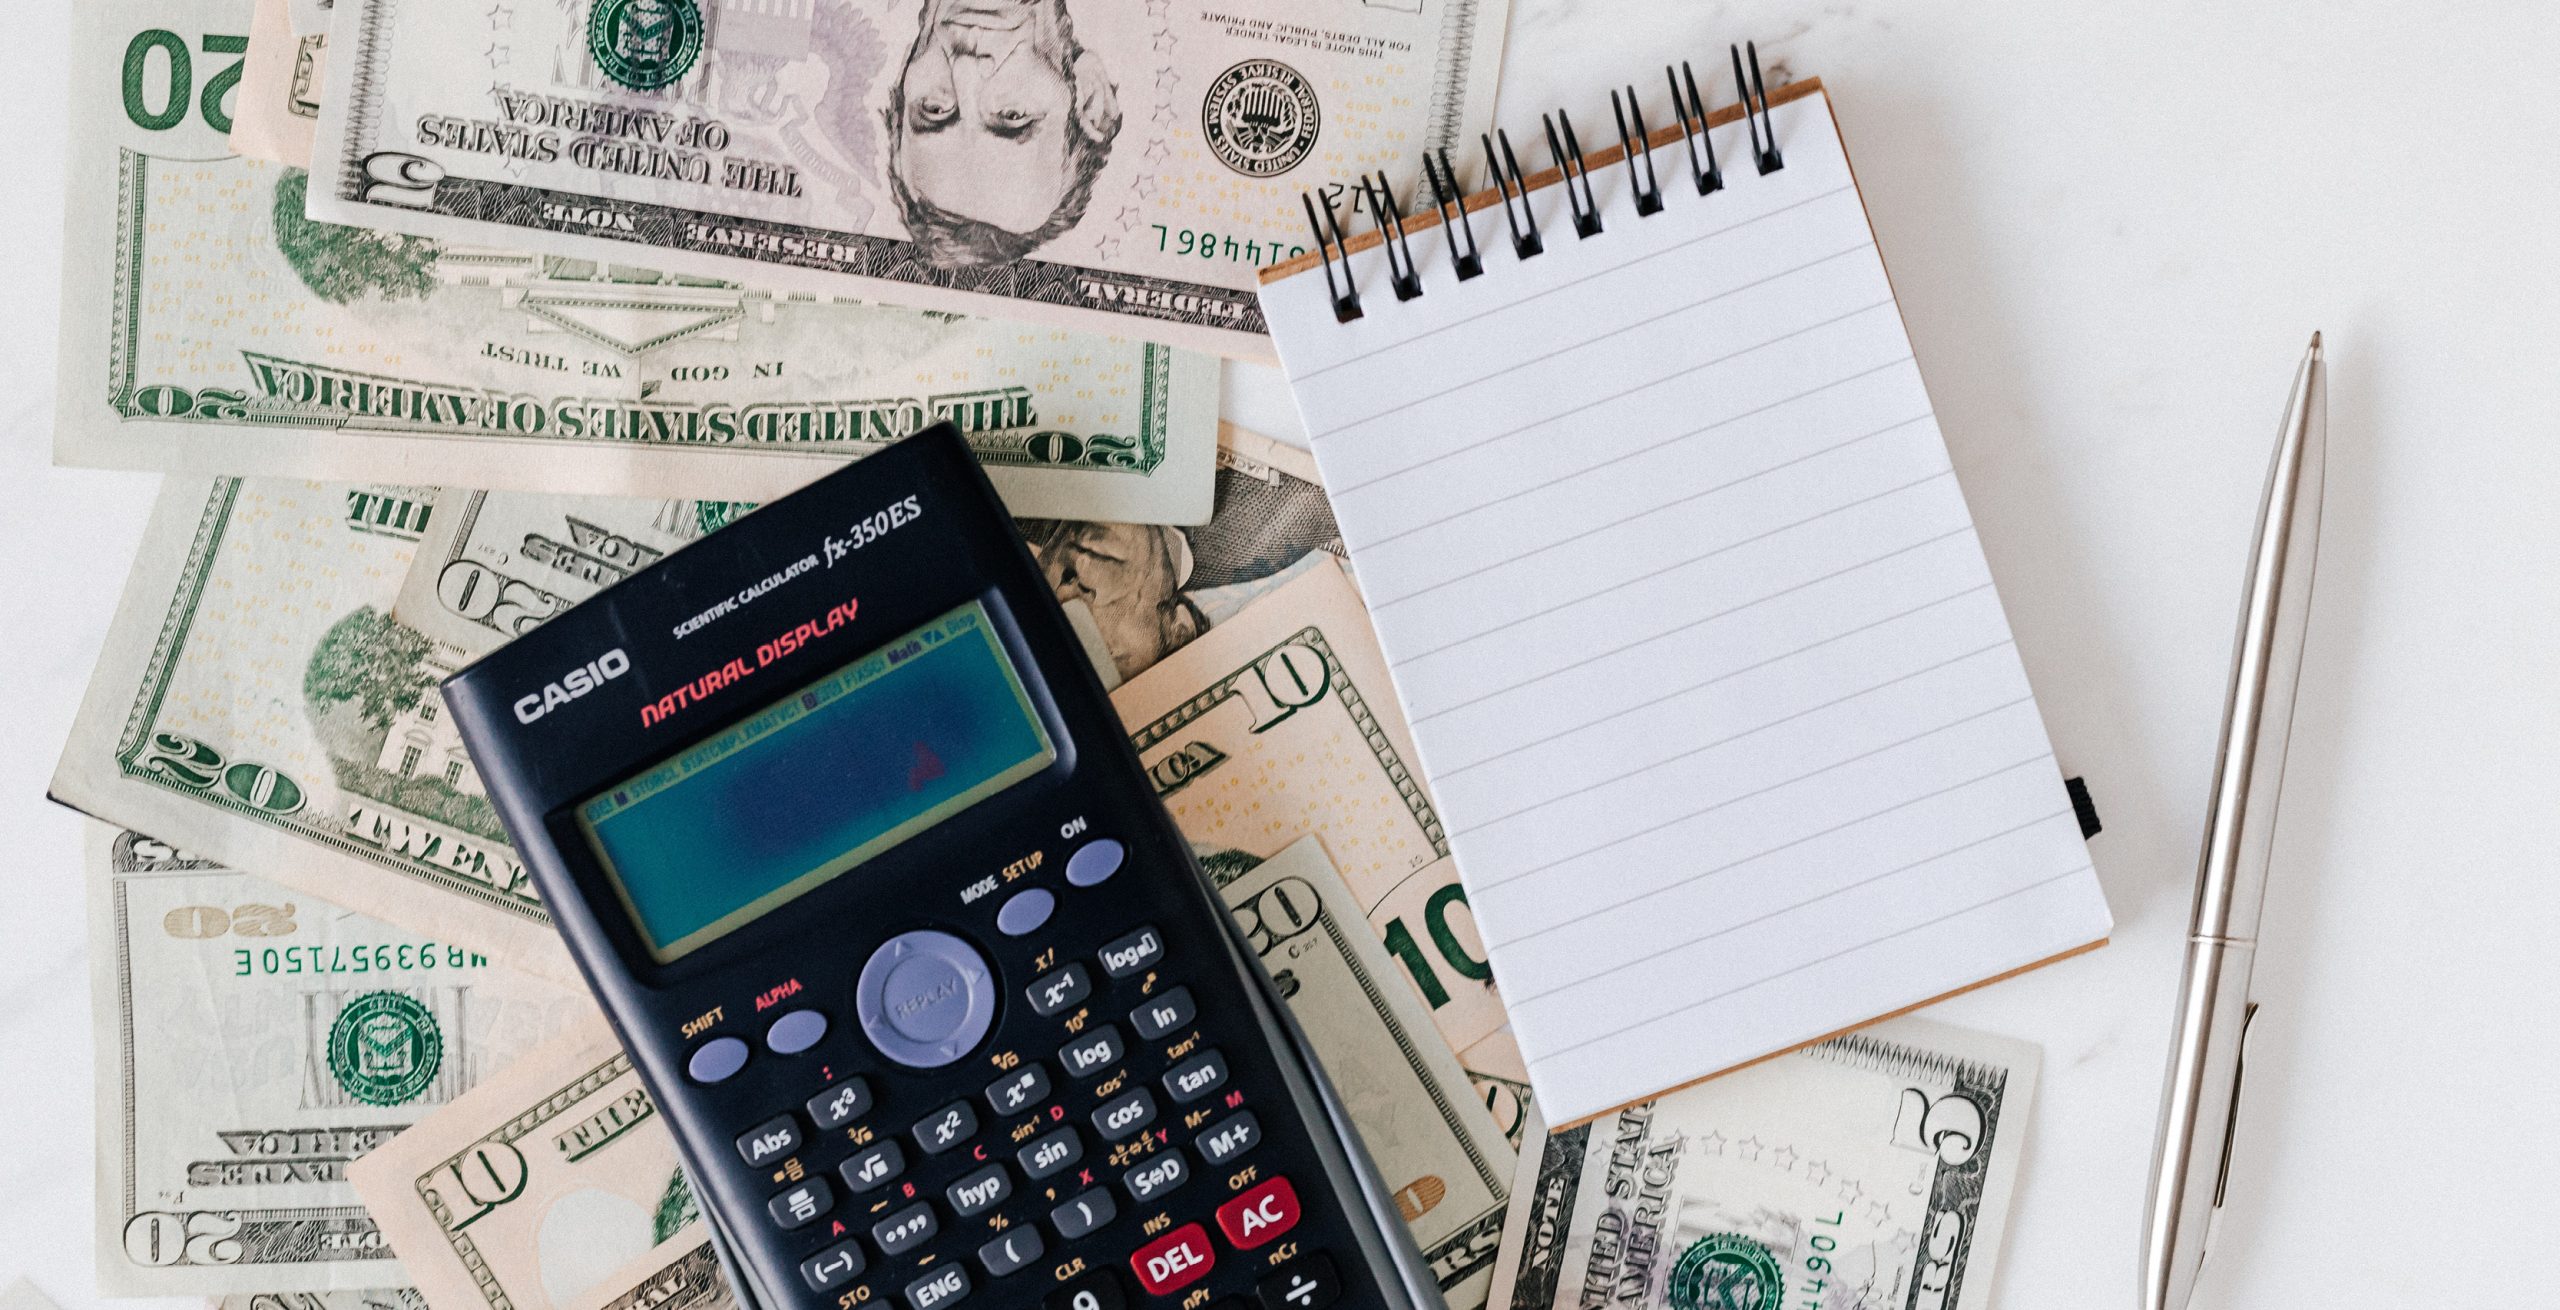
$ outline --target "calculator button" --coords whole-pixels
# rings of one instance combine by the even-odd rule
[[[964,1298],[971,1289],[965,1270],[956,1264],[913,1281],[905,1288],[905,1296],[913,1310],[933,1310]]]
[[[830,1131],[844,1126],[868,1111],[873,1099],[866,1082],[861,1077],[850,1077],[836,1084],[806,1102],[805,1109],[819,1130]]]
[[[990,1276],[1002,1277],[1018,1271],[1042,1256],[1044,1245],[1037,1229],[1026,1225],[988,1242],[980,1247],[976,1255]]]
[[[1160,934],[1152,925],[1140,929],[1103,947],[1098,956],[1105,972],[1111,978],[1122,978],[1154,966],[1164,957],[1164,945]]]
[[[1208,1234],[1201,1224],[1194,1222],[1183,1226],[1141,1248],[1131,1256],[1130,1263],[1145,1290],[1152,1295],[1163,1295],[1179,1289],[1205,1276],[1214,1266],[1215,1256]]]
[[[1074,1197],[1054,1208],[1050,1213],[1050,1220],[1064,1239],[1073,1240],[1086,1236],[1111,1221],[1116,1215],[1116,1205],[1109,1192],[1097,1188]]]
[[[1057,1286],[1043,1300],[1043,1310],[1126,1310],[1127,1303],[1124,1287],[1117,1275],[1107,1268],[1099,1268]]]
[[[1036,1014],[1045,1017],[1051,1016],[1083,1000],[1090,992],[1089,978],[1081,964],[1071,964],[1035,980],[1025,991]]]
[[[1300,1218],[1298,1199],[1287,1177],[1275,1177],[1219,1206],[1215,1213],[1217,1223],[1229,1242],[1239,1250],[1249,1250],[1264,1244],[1293,1228]]]
[[[793,1116],[786,1113],[762,1124],[737,1138],[736,1145],[740,1155],[749,1166],[758,1168],[797,1152],[804,1143]]]
[[[831,1188],[822,1178],[811,1178],[769,1199],[768,1210],[775,1222],[786,1229],[796,1229],[816,1220],[834,1205],[834,1199]]]
[[[1049,890],[1034,888],[1016,893],[999,908],[996,921],[999,931],[1008,936],[1022,936],[1037,930],[1049,920],[1055,909],[1055,897]]]
[[[690,1079],[701,1084],[717,1084],[736,1074],[747,1062],[750,1052],[746,1041],[734,1036],[722,1036],[711,1040],[696,1048],[688,1059],[687,1070]]]
[[[1208,1094],[1227,1082],[1227,1068],[1219,1051],[1212,1049],[1168,1071],[1161,1080],[1177,1104],[1187,1104]]]
[[[1108,1141],[1119,1141],[1146,1127],[1156,1117],[1156,1107],[1149,1093],[1141,1086],[1107,1102],[1091,1113],[1092,1122]]]
[[[1012,1190],[1009,1177],[1001,1164],[991,1164],[952,1183],[946,1190],[946,1199],[961,1218],[973,1217],[999,1204],[1010,1196]]]
[[[805,1282],[814,1291],[825,1292],[842,1285],[860,1274],[865,1266],[858,1244],[850,1239],[838,1243],[801,1262],[799,1267]]]
[[[1186,987],[1175,987],[1130,1011],[1129,1018],[1142,1040],[1153,1041],[1190,1022],[1195,1016],[1195,1008],[1191,996]]]
[[[901,1149],[895,1141],[882,1141],[865,1148],[841,1164],[839,1171],[849,1188],[857,1194],[869,1191],[886,1183],[904,1171],[906,1166]]]
[[[1116,1028],[1106,1024],[1087,1035],[1072,1041],[1060,1049],[1059,1055],[1071,1077],[1088,1078],[1120,1060],[1125,1051]]]
[[[1244,1112],[1229,1117],[1201,1133],[1194,1143],[1212,1165],[1225,1165],[1258,1143],[1261,1136],[1257,1120],[1251,1112]]]
[[[1296,1258],[1281,1266],[1278,1272],[1255,1285],[1264,1310],[1322,1310],[1339,1297],[1340,1287],[1331,1262],[1320,1253],[1310,1253]]]
[[[1123,1181],[1134,1200],[1142,1204],[1148,1203],[1188,1181],[1190,1174],[1186,1160],[1178,1150],[1156,1155],[1132,1167],[1124,1176]]]
[[[897,1062],[915,1068],[938,1068],[960,1059],[985,1036],[993,1021],[997,1001],[993,974],[976,949],[952,934],[931,930],[905,932],[883,944],[866,960],[857,981],[856,1006],[861,1027],[883,1054]]]
[[[1079,848],[1069,859],[1065,873],[1066,880],[1074,887],[1090,887],[1107,880],[1117,872],[1124,862],[1125,852],[1122,844],[1112,839],[1104,838],[1092,841]]]
[[[1036,1062],[1024,1066],[989,1085],[985,1093],[987,1101],[998,1115],[1011,1115],[1030,1107],[1049,1094],[1050,1082],[1044,1068]]]
[[[1044,1179],[1075,1163],[1082,1155],[1080,1135],[1071,1127],[1062,1127],[1032,1141],[1017,1152],[1017,1162],[1027,1176],[1034,1180]]]
[[[824,1014],[815,1010],[803,1009],[789,1012],[775,1019],[766,1032],[767,1047],[778,1054],[788,1055],[801,1053],[816,1045],[824,1036],[829,1025]]]
[[[918,1202],[874,1224],[871,1230],[872,1239],[886,1256],[900,1255],[930,1240],[938,1231],[938,1222],[930,1202]]]
[[[940,1153],[960,1144],[976,1134],[978,1125],[974,1112],[966,1101],[956,1101],[918,1122],[912,1129],[916,1140],[928,1155]]]

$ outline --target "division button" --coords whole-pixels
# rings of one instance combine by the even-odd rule
[[[1036,1014],[1046,1018],[1082,1001],[1090,992],[1089,977],[1081,964],[1070,964],[1065,967],[1037,978],[1025,991]]]
[[[1194,1143],[1212,1165],[1224,1166],[1258,1143],[1261,1137],[1257,1120],[1251,1112],[1243,1112],[1231,1116],[1201,1133]]]
[[[964,1218],[973,1217],[999,1204],[1011,1195],[1010,1179],[1001,1164],[990,1164],[951,1184],[946,1190],[946,1198],[959,1216]]]
[[[839,1171],[849,1188],[857,1194],[872,1190],[888,1182],[903,1172],[906,1166],[901,1149],[895,1141],[880,1141],[861,1150],[841,1164]]]
[[[1089,1077],[1119,1061],[1124,1053],[1122,1041],[1115,1027],[1106,1024],[1060,1048],[1059,1055],[1069,1074],[1077,1078]]]
[[[687,1062],[688,1076],[695,1082],[708,1085],[722,1082],[737,1073],[747,1061],[750,1051],[747,1042],[735,1036],[722,1036],[709,1041],[694,1050]]]
[[[830,1131],[844,1126],[867,1112],[874,1100],[865,1080],[857,1076],[844,1079],[806,1102],[804,1107],[819,1131]]]
[[[1147,1090],[1140,1086],[1106,1102],[1091,1113],[1092,1122],[1108,1141],[1120,1141],[1141,1130],[1153,1121],[1156,1115],[1156,1106]]]
[[[830,1291],[857,1277],[866,1265],[855,1240],[848,1239],[826,1248],[803,1262],[799,1266],[805,1282],[812,1290],[822,1292]]]
[[[824,1036],[828,1028],[828,1022],[824,1014],[815,1010],[803,1009],[789,1012],[775,1019],[766,1032],[766,1045],[777,1054],[788,1055],[801,1053],[816,1045]]]
[[[1044,1245],[1036,1227],[1025,1225],[996,1238],[981,1246],[977,1252],[979,1260],[990,1276],[1002,1277],[1020,1270],[1043,1255]]]
[[[1147,926],[1108,944],[1098,954],[1106,975],[1114,979],[1126,977],[1156,965],[1164,957],[1164,946],[1160,933],[1152,926]]]
[[[1091,841],[1078,849],[1068,860],[1064,876],[1071,886],[1090,887],[1107,880],[1117,872],[1124,862],[1125,852],[1122,844],[1113,839],[1104,838]]]
[[[1178,1148],[1149,1157],[1129,1169],[1122,1180],[1133,1198],[1143,1205],[1184,1184],[1190,1178],[1187,1163]]]
[[[940,1153],[958,1145],[974,1136],[979,1128],[973,1111],[966,1101],[956,1101],[920,1121],[913,1128],[914,1137],[928,1155]]]
[[[1177,1104],[1187,1104],[1209,1094],[1227,1081],[1227,1068],[1219,1051],[1211,1049],[1168,1071],[1161,1080]]]
[[[1082,1155],[1080,1135],[1071,1127],[1061,1127],[1032,1141],[1017,1152],[1017,1163],[1028,1177],[1036,1181],[1046,1178],[1075,1163]]]
[[[1044,1310],[1126,1310],[1127,1302],[1123,1283],[1108,1267],[1097,1268],[1057,1286],[1043,1299]]]
[[[1201,1224],[1194,1221],[1142,1247],[1130,1257],[1130,1263],[1144,1289],[1151,1295],[1163,1295],[1177,1290],[1207,1275],[1214,1265],[1215,1257],[1207,1232]],[[1308,1307],[1282,1307],[1281,1310],[1312,1310]]]
[[[867,1037],[889,1059],[914,1068],[938,1068],[960,1059],[986,1035],[993,1022],[997,996],[993,973],[977,950],[953,934],[932,930],[915,930],[897,936],[879,946],[863,965],[856,987],[856,1014]]]
[[[834,1198],[830,1186],[822,1178],[810,1178],[768,1200],[768,1210],[775,1222],[786,1229],[796,1229],[816,1220],[834,1205]]]
[[[1073,1197],[1053,1209],[1048,1217],[1064,1239],[1075,1240],[1087,1235],[1108,1223],[1116,1216],[1116,1205],[1110,1193],[1098,1188]]]
[[[1030,1107],[1049,1094],[1050,1082],[1044,1068],[1038,1062],[1031,1062],[989,1085],[985,1093],[987,1101],[998,1115],[1012,1115]]]
[[[740,1155],[749,1166],[759,1168],[795,1153],[802,1146],[802,1138],[793,1116],[786,1113],[764,1123],[737,1138],[736,1145]]]
[[[1145,1002],[1130,1012],[1130,1020],[1142,1040],[1153,1041],[1191,1022],[1195,1015],[1194,1003],[1186,987],[1175,987]]]
[[[1256,1291],[1264,1310],[1323,1310],[1339,1297],[1340,1285],[1331,1262],[1321,1253],[1308,1253],[1281,1265],[1276,1273],[1256,1284]]]
[[[905,1296],[913,1310],[933,1310],[961,1299],[970,1292],[970,1284],[964,1268],[955,1264],[911,1282],[905,1289]]]
[[[1049,920],[1055,908],[1055,897],[1049,890],[1033,888],[1016,893],[999,908],[997,922],[998,930],[1008,936],[1022,936],[1037,930]]]
[[[1215,1213],[1216,1220],[1230,1244],[1240,1250],[1250,1250],[1270,1241],[1293,1228],[1300,1218],[1300,1207],[1292,1186],[1286,1177],[1275,1177],[1219,1206]]]
[[[892,1256],[900,1255],[930,1240],[938,1232],[938,1222],[930,1202],[920,1201],[881,1220],[871,1228],[871,1237],[885,1255]]]

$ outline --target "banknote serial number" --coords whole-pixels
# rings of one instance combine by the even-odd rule
[[[1306,253],[1306,247],[1250,238],[1241,240],[1229,234],[1157,224],[1150,227],[1158,234],[1160,252],[1206,259],[1235,261],[1258,267],[1281,262]]]
[[[487,956],[458,946],[429,943],[385,944],[367,946],[303,945],[234,950],[235,976],[346,975],[486,967]]]

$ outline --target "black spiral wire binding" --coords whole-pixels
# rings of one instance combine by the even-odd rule
[[[1611,91],[1612,108],[1640,217],[1648,216],[1662,211],[1664,202],[1648,143],[1649,135],[1633,88],[1630,84],[1625,90],[1626,109],[1622,109],[1618,90]],[[1633,128],[1630,134],[1629,109],[1633,114]]]
[[[1764,175],[1784,168],[1784,162],[1777,143],[1772,114],[1756,51],[1756,43],[1746,43],[1749,49],[1749,79],[1745,81],[1743,53],[1739,50],[1732,51],[1733,67],[1751,135],[1758,171]],[[1766,129],[1766,144],[1762,144],[1764,124]],[[1757,112],[1753,108],[1756,96]]]
[[[1560,109],[1553,114],[1542,116],[1552,156],[1562,174],[1568,200],[1574,212],[1574,224],[1578,237],[1586,239],[1603,231],[1597,203],[1580,146],[1574,135],[1568,116]],[[1559,141],[1557,120],[1563,120],[1562,137]]]
[[[1302,201],[1314,232],[1317,251],[1323,261],[1329,295],[1338,321],[1346,323],[1362,317],[1363,313],[1355,281],[1352,277],[1348,253],[1329,198],[1324,201],[1322,222],[1318,222],[1314,193],[1302,193]],[[1333,266],[1334,250],[1341,250],[1343,265],[1342,283],[1337,287]],[[1331,230],[1331,249],[1328,248],[1327,233],[1328,226]]]
[[[1506,217],[1511,229],[1516,258],[1525,260],[1543,252],[1543,242],[1534,211],[1528,200],[1525,178],[1505,133],[1498,129],[1483,140],[1489,167],[1501,196]],[[1497,136],[1501,147],[1499,156],[1494,150]]]
[[[1483,270],[1480,254],[1454,173],[1444,149],[1424,154],[1424,170],[1432,188],[1435,203],[1458,280],[1465,281],[1480,275]],[[1465,250],[1460,250],[1458,236],[1462,230],[1465,235]]]
[[[1391,284],[1399,301],[1411,300],[1423,294],[1417,265],[1412,254],[1391,185],[1385,173],[1381,171],[1376,175],[1374,187],[1371,178],[1364,174],[1360,183],[1375,216],[1389,263]],[[1397,257],[1400,249],[1402,254],[1401,264]]]
[[[1676,78],[1670,66],[1665,66],[1666,81],[1670,84],[1675,111],[1679,116],[1699,196],[1703,196],[1722,188],[1723,178],[1708,128],[1707,113],[1688,62],[1683,60]]]

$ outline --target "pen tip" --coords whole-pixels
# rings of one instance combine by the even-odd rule
[[[2310,356],[2315,359],[2319,358],[2322,353],[2322,333],[2316,329],[2310,341],[2309,352]]]

